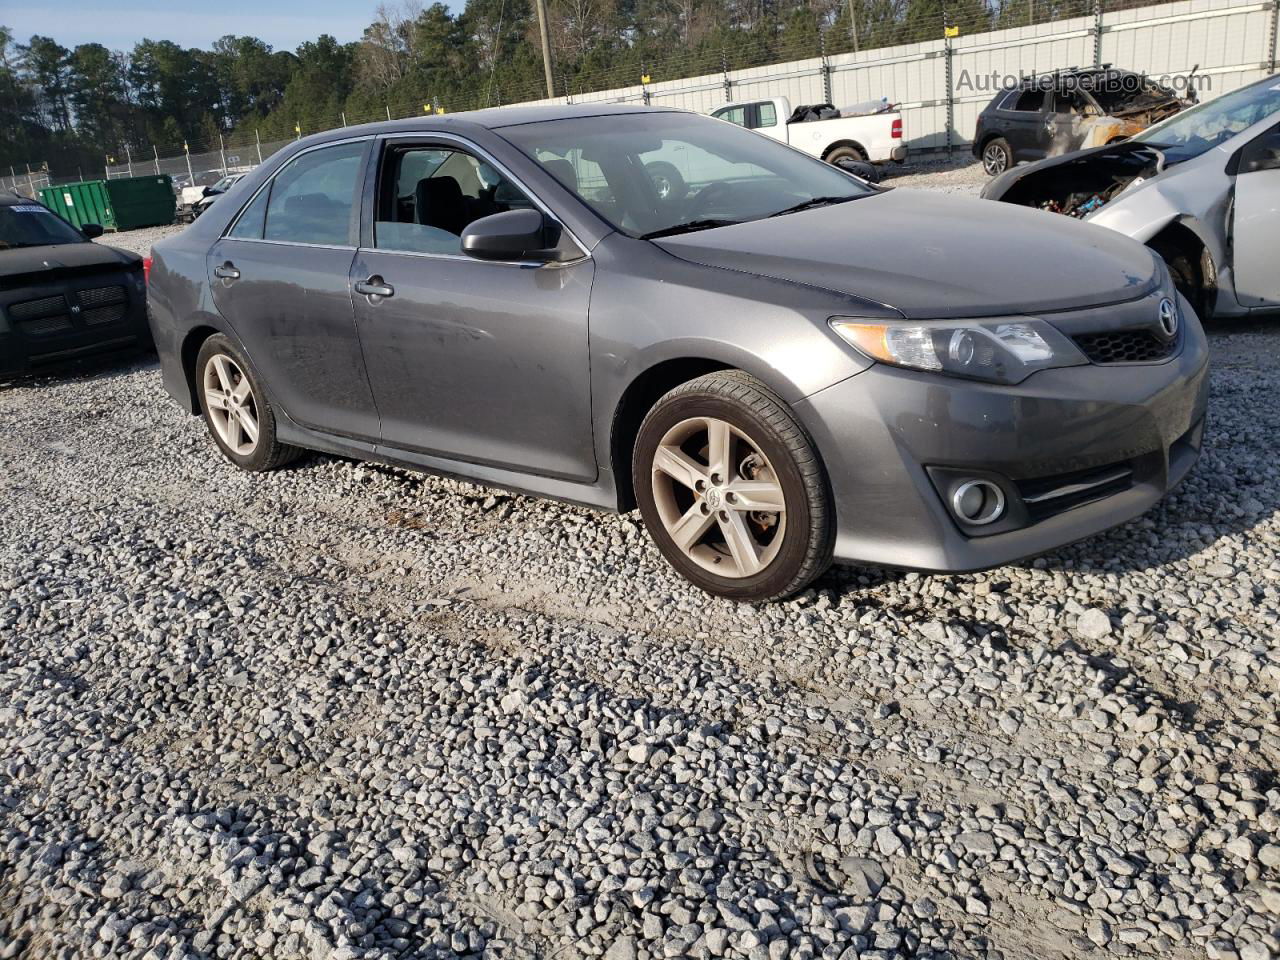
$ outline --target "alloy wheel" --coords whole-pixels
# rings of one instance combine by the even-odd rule
[[[723,578],[746,578],[763,572],[775,559],[783,543],[786,525],[786,501],[779,478],[762,450],[744,431],[723,420],[707,416],[680,421],[668,430],[654,452],[651,475],[655,505],[667,534],[682,553],[701,567]]]
[[[215,354],[206,362],[203,378],[203,390],[208,417],[219,438],[234,453],[240,456],[250,456],[257,447],[259,435],[259,418],[257,401],[248,378],[235,360],[224,354]]]
[[[1004,150],[998,145],[993,143],[985,148],[983,155],[983,165],[987,173],[991,175],[997,175],[1004,172],[1006,168],[1007,158]]]

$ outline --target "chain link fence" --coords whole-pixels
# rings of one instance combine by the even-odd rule
[[[523,103],[634,102],[706,112],[727,102],[785,96],[794,104],[827,102],[842,105],[885,97],[901,106],[907,143],[914,154],[965,149],[980,111],[1002,85],[1023,76],[1079,66],[1112,64],[1176,86],[1190,75],[1202,99],[1227,91],[1275,71],[1280,0],[1186,0],[1157,4],[1118,0],[1006,0],[964,19],[930,17],[926,22],[850,23],[847,6],[832,26],[781,42],[764,30],[724,48],[687,50],[655,62],[622,62],[608,69],[556,77],[556,97],[548,98],[540,82],[516,87],[489,83],[483,94],[465,100],[437,98],[428,91],[411,102],[391,102],[361,114],[304,113],[293,118],[299,136],[360,123]],[[104,168],[99,176],[116,177],[168,173],[178,185],[205,185],[228,173],[248,171],[292,140],[264,141],[250,132],[229,134],[214,143],[155,144]],[[29,195],[45,184],[78,179],[75,175],[50,178],[43,165],[31,164],[31,171],[0,171],[0,186]]]

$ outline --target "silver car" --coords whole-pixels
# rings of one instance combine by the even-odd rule
[[[1186,110],[1121,143],[1075,153],[1012,169],[989,183],[982,196],[1059,213],[1110,228],[1150,246],[1167,261],[1178,288],[1203,316],[1234,316],[1280,309],[1280,271],[1275,270],[1275,253],[1280,244],[1280,77],[1274,75]]]
[[[214,443],[239,468],[267,471],[309,448],[444,474],[610,510],[639,509],[656,545],[680,573],[712,594],[757,602],[799,591],[837,559],[952,572],[993,566],[1060,546],[1140,515],[1184,476],[1198,458],[1204,421],[1207,347],[1199,322],[1158,257],[1121,235],[973,199],[872,187],[832,166],[734,125],[683,112],[601,105],[513,108],[348,128],[294,143],[243,179],[189,229],[154,246],[150,311],[167,390],[188,412],[203,414]],[[679,189],[658,190],[654,172],[679,169]]]

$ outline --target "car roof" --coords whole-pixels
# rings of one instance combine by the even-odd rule
[[[10,206],[38,203],[40,202],[13,192],[0,192],[0,206]]]
[[[477,127],[492,130],[532,123],[578,118],[622,115],[688,112],[670,108],[614,103],[590,104],[549,104],[501,107],[439,115],[427,115],[333,129],[304,139],[316,143],[358,136],[411,132],[444,132]]]

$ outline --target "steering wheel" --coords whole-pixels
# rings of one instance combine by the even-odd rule
[[[710,184],[702,189],[696,194],[692,205],[694,217],[703,217],[715,203],[718,198],[723,199],[725,195],[732,194],[735,189],[735,185],[724,181],[718,181]]]

